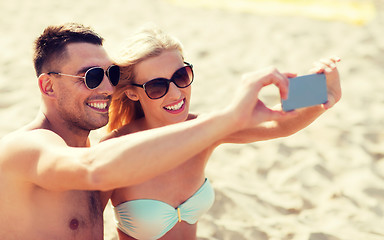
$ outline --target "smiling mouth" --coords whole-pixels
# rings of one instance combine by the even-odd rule
[[[185,102],[185,99],[182,100],[178,103],[174,105],[170,105],[163,108],[169,111],[175,111],[180,110],[183,106]]]
[[[100,103],[87,103],[88,106],[94,109],[100,110],[104,111],[108,109],[107,108],[108,104],[105,102],[100,102],[102,103],[98,102]]]

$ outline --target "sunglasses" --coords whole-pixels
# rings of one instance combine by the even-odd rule
[[[108,67],[109,68],[105,71],[105,73],[103,68],[99,67],[94,67],[87,70],[84,77],[56,72],[49,72],[46,74],[54,74],[71,77],[79,78],[83,78],[85,83],[86,87],[91,90],[96,88],[100,85],[103,80],[104,76],[104,72],[108,78],[110,82],[113,86],[117,85],[120,79],[120,70],[119,66],[115,65],[112,65]]]
[[[147,96],[151,99],[157,99],[161,98],[167,94],[169,86],[172,81],[178,88],[185,88],[189,86],[193,81],[194,76],[193,71],[193,67],[191,64],[184,62],[188,66],[185,66],[179,69],[172,75],[171,79],[161,78],[157,78],[149,81],[143,84],[138,84],[132,83],[131,85],[143,88]]]

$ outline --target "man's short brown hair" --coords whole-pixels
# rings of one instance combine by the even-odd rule
[[[104,39],[96,33],[90,28],[78,23],[66,23],[66,24],[54,26],[48,26],[38,38],[36,39],[34,47],[34,56],[33,58],[36,75],[39,76],[42,72],[44,68],[49,68],[52,63],[65,59],[66,50],[66,46],[71,43],[77,43],[82,42],[94,44],[98,45],[102,45]]]

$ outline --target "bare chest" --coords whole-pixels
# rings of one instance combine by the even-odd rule
[[[70,191],[67,195],[62,198],[67,202],[61,202],[61,206],[55,206],[56,209],[60,209],[61,207],[64,208],[60,211],[63,217],[62,219],[57,222],[58,226],[63,232],[63,233],[69,237],[68,239],[103,239],[103,212],[99,192],[93,191]],[[50,215],[49,217],[55,217]]]
[[[79,239],[84,240],[103,240],[103,213],[99,193],[91,191],[72,191],[52,193],[41,189],[36,189],[24,206],[13,206],[13,211],[8,214],[9,226],[6,226],[8,221],[3,223],[1,232],[6,230],[10,240],[15,239],[40,239],[75,240]]]

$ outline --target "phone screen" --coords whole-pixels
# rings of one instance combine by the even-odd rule
[[[282,100],[282,107],[284,111],[291,111],[295,109],[311,106],[322,104],[327,102],[328,98],[327,92],[326,79],[324,74],[311,74],[289,79],[289,91],[287,100]]]

